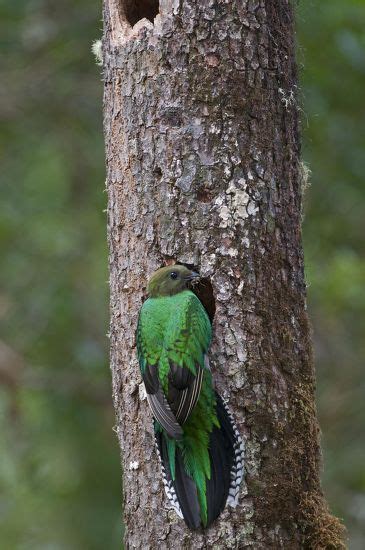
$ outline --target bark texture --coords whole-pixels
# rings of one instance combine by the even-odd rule
[[[105,137],[106,141],[111,302],[111,361],[118,436],[122,453],[124,504],[125,542],[127,548],[343,548],[341,524],[329,514],[320,489],[319,474],[320,451],[314,397],[314,374],[310,334],[306,312],[301,235],[301,194],[296,71],[292,6],[285,0],[181,0],[146,1],[146,19],[131,26],[144,12],[144,3],[104,0]],[[151,415],[141,390],[134,335],[138,312],[145,295],[146,280],[155,269],[175,260],[195,267],[210,283],[201,290],[204,302],[215,301],[214,338],[210,356],[213,373],[220,393],[228,400],[245,443],[245,477],[238,509],[226,511],[208,531],[191,533],[168,507],[154,445]],[[153,24],[148,19],[159,9]]]

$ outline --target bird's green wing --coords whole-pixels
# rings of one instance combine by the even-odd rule
[[[142,376],[146,389],[149,404],[156,419],[171,437],[177,439],[181,437],[182,431],[181,427],[190,415],[198,400],[207,364],[205,356],[209,346],[211,337],[211,324],[203,306],[197,297],[191,292],[185,292],[176,297],[176,302],[164,324],[158,322],[159,315],[147,310],[141,312],[137,330],[137,347]],[[163,302],[152,302],[161,310],[164,306]]]
[[[167,401],[160,383],[158,373],[158,367],[162,351],[163,336],[161,333],[161,326],[158,309],[151,307],[151,302],[147,300],[142,307],[139,317],[136,334],[136,340],[139,363],[142,377],[146,391],[148,403],[156,420],[164,427],[169,436],[175,439],[181,439],[183,432],[172,411]]]
[[[206,312],[199,299],[192,293],[187,293],[186,297],[171,319],[164,338],[164,356],[163,367],[159,371],[159,378],[170,406],[179,424],[183,425],[190,415],[198,401],[205,373],[209,365],[206,355],[211,339],[211,324]]]

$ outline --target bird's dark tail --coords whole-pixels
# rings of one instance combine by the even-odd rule
[[[160,457],[166,493],[177,514],[184,519],[189,528],[196,529],[203,527],[207,527],[218,517],[225,507],[226,503],[236,507],[238,498],[239,488],[243,475],[243,444],[232,417],[222,398],[216,393],[216,411],[220,427],[214,427],[210,435],[209,443],[210,477],[205,479],[207,512],[205,522],[202,518],[201,507],[195,482],[187,472],[184,462],[183,449],[180,445],[175,445],[175,471],[173,476],[170,467],[171,450],[169,450],[168,436],[161,430],[156,430],[156,442]]]

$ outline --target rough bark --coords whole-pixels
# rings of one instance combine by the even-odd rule
[[[105,138],[106,142],[111,303],[111,361],[118,436],[122,453],[124,503],[125,543],[127,548],[341,548],[341,526],[328,512],[319,483],[320,454],[314,396],[314,374],[310,334],[306,312],[301,231],[300,147],[298,133],[297,83],[292,6],[285,0],[218,1],[161,0],[155,23],[129,25],[145,14],[152,20],[159,3],[104,1]],[[214,339],[211,351],[212,370],[220,393],[228,399],[245,442],[245,479],[238,509],[226,511],[208,531],[192,533],[168,508],[153,440],[151,413],[140,389],[140,376],[136,358],[134,334],[138,312],[145,295],[146,279],[155,269],[173,260],[193,266],[212,284],[202,289],[203,301],[215,300]]]

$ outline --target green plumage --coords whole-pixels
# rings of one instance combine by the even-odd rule
[[[141,308],[137,330],[137,346],[139,362],[148,402],[155,420],[155,437],[157,449],[161,460],[162,472],[166,493],[177,514],[184,519],[189,528],[196,529],[209,526],[219,515],[228,502],[232,507],[237,505],[239,484],[242,478],[243,446],[233,420],[222,399],[214,388],[207,355],[212,335],[211,323],[201,301],[188,287],[199,279],[199,275],[181,264],[162,268],[154,273],[148,284],[149,297]]]
[[[145,364],[157,365],[159,378],[166,391],[166,379],[169,369],[169,362],[188,368],[195,376],[197,363],[204,369],[204,354],[208,349],[211,338],[211,325],[208,317],[199,299],[189,289],[174,295],[150,298],[144,303],[140,313],[137,335],[139,360],[143,377]]]
[[[215,426],[219,427],[216,411],[216,400],[210,370],[206,367],[204,357],[209,347],[211,336],[211,325],[205,310],[197,297],[189,290],[184,290],[176,294],[148,298],[141,309],[137,332],[137,348],[142,377],[146,376],[147,364],[156,369],[159,382],[166,397],[169,392],[169,377],[172,365],[188,370],[195,377],[199,366],[202,370],[202,380],[199,398],[190,414],[182,426],[183,434],[181,440],[175,440],[166,434],[171,475],[175,478],[175,458],[177,446],[181,450],[186,471],[194,481],[197,489],[202,524],[207,524],[206,480],[210,479],[211,473],[209,454],[209,436]],[[156,431],[164,430],[160,423],[156,422]]]

